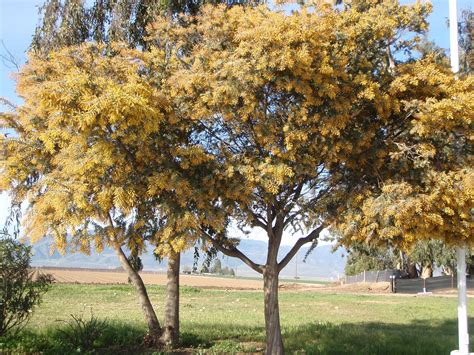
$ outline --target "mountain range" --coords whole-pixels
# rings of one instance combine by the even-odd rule
[[[303,247],[281,273],[281,277],[292,278],[296,276],[307,279],[331,279],[343,274],[346,260],[344,249],[333,250],[333,245],[322,245],[315,248],[304,261],[304,259],[309,247]],[[32,246],[33,248],[32,266],[45,266],[102,269],[111,269],[120,268],[119,262],[112,248],[104,248],[103,252],[99,253],[92,251],[90,255],[79,253],[67,253],[63,256],[57,252],[50,253],[52,241],[50,238],[44,238]],[[258,263],[264,263],[267,250],[267,243],[262,241],[250,239],[242,239],[238,248],[252,260]],[[255,276],[259,275],[238,259],[225,256],[219,252],[218,257],[221,261],[222,267],[228,267],[233,268],[238,276]],[[155,259],[152,247],[148,247],[146,252],[141,257],[145,270],[156,271],[166,271],[166,259],[160,262]],[[181,254],[181,270],[192,268],[195,256],[193,248]],[[281,245],[279,256],[281,258],[290,250],[292,246]],[[202,254],[197,263],[197,268],[200,269],[205,258]]]

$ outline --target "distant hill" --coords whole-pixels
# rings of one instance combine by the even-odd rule
[[[281,273],[281,277],[294,277],[296,273],[301,278],[335,278],[343,273],[345,262],[344,250],[340,249],[333,253],[331,244],[316,247],[304,263],[303,260],[308,248],[302,248],[297,255]],[[106,248],[100,254],[93,251],[90,256],[79,253],[71,253],[61,256],[57,251],[50,255],[51,239],[45,238],[33,245],[33,251],[32,266],[39,266],[75,267],[111,269],[121,267],[114,252],[111,248]],[[267,246],[266,242],[244,238],[240,243],[239,248],[254,261],[262,264],[265,260]],[[223,267],[227,266],[233,268],[238,276],[250,276],[259,275],[236,258],[229,258],[219,253],[218,257],[221,259]],[[153,255],[151,246],[142,257],[145,270],[166,271],[166,261],[158,262]],[[182,254],[181,261],[181,267],[192,267],[194,260],[194,251],[192,249]],[[291,246],[281,246],[280,257],[282,257],[290,250]],[[205,257],[201,256],[198,266],[202,264]]]

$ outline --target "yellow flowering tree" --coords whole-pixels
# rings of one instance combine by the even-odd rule
[[[195,14],[206,1],[169,1],[147,0],[97,0],[85,2],[81,0],[45,0],[40,9],[40,20],[32,40],[31,49],[36,55],[46,54],[50,51],[57,50],[66,46],[76,45],[91,41],[106,44],[110,44],[119,41],[127,43],[128,47],[149,51],[152,44],[148,39],[148,33],[149,24],[153,22],[157,16],[167,16],[171,19],[177,17],[181,13]],[[168,282],[168,289],[164,322],[165,330],[163,337],[163,342],[173,344],[177,343],[179,323],[178,319],[179,253],[185,246],[190,247],[189,238],[193,241],[192,233],[188,231],[185,238],[174,236],[181,233],[182,223],[176,223],[177,230],[164,237],[154,238],[161,244],[156,251],[160,257],[167,257],[169,262],[168,276],[172,282]],[[253,5],[256,1],[225,1],[226,5]],[[173,207],[172,212],[167,207],[167,213],[179,214],[183,212]],[[163,68],[153,68],[160,73]],[[140,257],[134,250],[133,257]],[[152,170],[148,162],[148,173]]]
[[[400,135],[395,143],[398,148],[391,153],[390,163],[399,170],[374,188],[350,200],[351,208],[347,210],[346,220],[336,226],[343,234],[341,243],[348,244],[355,240],[371,243],[387,242],[409,250],[421,239],[438,238],[450,245],[472,244],[473,236],[474,177],[472,151],[472,124],[474,116],[474,76],[466,75],[459,79],[455,79],[448,68],[436,68],[425,61],[396,68],[403,74],[394,84],[407,92],[427,91],[429,95],[425,101],[405,99],[404,104],[411,112],[410,130]]]
[[[1,140],[2,157],[0,174],[2,191],[9,190],[14,202],[28,201],[28,208],[24,220],[27,234],[32,242],[49,234],[54,237],[56,247],[63,252],[67,249],[88,253],[92,245],[99,253],[106,244],[114,248],[122,266],[137,289],[148,326],[151,343],[157,344],[161,333],[161,328],[141,278],[124,252],[125,247],[134,255],[141,255],[147,239],[153,244],[159,243],[160,231],[168,226],[168,215],[174,210],[163,208],[165,200],[175,200],[187,190],[182,182],[180,164],[185,165],[196,154],[180,146],[183,137],[187,137],[185,122],[176,119],[172,105],[160,84],[166,72],[165,55],[159,50],[144,52],[128,49],[126,45],[113,44],[108,47],[94,44],[84,44],[50,53],[45,57],[31,56],[18,75],[17,91],[25,102],[11,113],[3,113],[1,117],[2,126],[11,129],[16,133]],[[176,253],[186,246],[179,242],[174,245]]]
[[[253,226],[263,229],[268,237],[268,253],[264,264],[258,264],[239,250],[224,228],[208,227],[204,221],[200,225],[201,234],[223,253],[240,259],[253,269],[263,275],[266,330],[268,354],[283,354],[278,303],[278,274],[305,243],[316,243],[323,228],[339,225],[354,208],[356,199],[362,201],[383,182],[393,177],[412,174],[414,178],[425,173],[425,167],[415,165],[415,160],[400,158],[401,149],[406,146],[424,156],[432,154],[432,146],[410,141],[417,129],[421,133],[425,126],[435,123],[435,116],[424,119],[414,114],[433,104],[432,97],[443,97],[443,90],[454,83],[452,75],[428,58],[422,60],[410,55],[402,62],[395,51],[413,52],[427,26],[425,18],[431,7],[420,3],[404,7],[396,1],[359,1],[347,2],[335,9],[326,2],[317,2],[290,15],[263,7],[245,8],[205,7],[200,15],[192,18],[182,17],[176,23],[158,22],[154,25],[155,39],[170,38],[175,43],[174,54],[181,66],[169,80],[171,95],[181,98],[180,109],[198,122],[199,129],[193,137],[195,142],[215,160],[215,169],[209,172],[209,180],[220,197],[213,204],[244,227]],[[307,233],[298,239],[287,255],[278,255],[283,233],[297,230]],[[463,90],[461,81],[453,90],[465,102]],[[445,111],[451,114],[455,108],[446,102]],[[436,81],[437,74],[442,75],[445,85]],[[401,37],[411,32],[413,36]]]

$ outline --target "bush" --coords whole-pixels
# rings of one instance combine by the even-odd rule
[[[98,321],[104,325],[100,332],[100,336],[97,336],[97,324],[94,320],[91,324],[88,319],[83,321],[85,325],[82,330],[77,331],[77,323],[73,320],[63,321],[64,325],[59,327],[48,324],[43,327],[38,327],[25,329],[14,336],[0,337],[0,354],[98,354],[133,354],[144,353],[142,343],[145,330],[141,325],[120,322]],[[95,339],[92,341],[87,340],[87,335],[92,335]],[[83,316],[76,316],[77,319]],[[83,330],[88,329],[93,331]]]
[[[66,328],[60,331],[65,341],[72,349],[76,349],[80,352],[85,352],[93,350],[96,346],[96,342],[101,338],[108,326],[108,323],[104,320],[100,320],[91,313],[90,319],[85,319],[80,315],[71,315],[72,320],[67,321],[63,321],[67,324]]]
[[[53,280],[52,276],[41,274],[35,277],[34,273],[29,270],[31,255],[31,248],[10,237],[5,237],[0,239],[0,336],[4,335],[8,332],[15,334],[26,325],[31,315],[34,306],[40,304],[42,296],[49,288]]]

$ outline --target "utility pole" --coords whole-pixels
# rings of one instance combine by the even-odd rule
[[[459,349],[451,352],[451,355],[469,355],[469,339],[468,326],[467,305],[466,282],[466,260],[465,262],[466,251],[465,247],[458,246],[456,251],[457,257],[457,276],[458,298],[458,331]],[[449,16],[450,38],[450,55],[452,71],[457,74],[459,70],[459,57],[458,34],[457,7],[457,0],[449,0]]]

